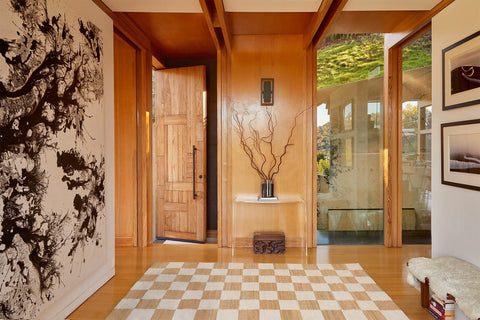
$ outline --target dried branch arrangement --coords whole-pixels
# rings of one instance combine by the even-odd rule
[[[293,124],[289,131],[288,137],[284,144],[279,148],[274,148],[274,139],[278,124],[276,117],[272,113],[271,108],[267,107],[264,111],[267,125],[264,133],[255,128],[255,124],[257,120],[259,112],[252,115],[247,111],[241,113],[234,109],[233,114],[233,122],[234,128],[240,139],[240,144],[242,149],[248,157],[250,162],[250,166],[255,170],[261,179],[268,180],[273,180],[273,178],[279,171],[289,146],[293,145],[292,141],[293,133],[297,123],[297,119],[303,112],[298,113],[293,120]]]

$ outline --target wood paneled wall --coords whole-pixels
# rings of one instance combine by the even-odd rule
[[[303,49],[303,35],[241,35],[233,37],[231,55],[223,54],[224,60],[221,64],[227,84],[222,93],[224,99],[219,121],[222,132],[220,136],[223,153],[218,154],[220,158],[223,187],[219,190],[224,206],[218,205],[223,208],[221,222],[222,246],[232,246],[232,216],[235,199],[239,196],[248,194],[254,196],[260,194],[261,182],[260,178],[250,166],[248,158],[240,147],[238,135],[233,131],[232,114],[233,109],[240,111],[246,110],[252,113],[259,111],[260,118],[265,107],[260,106],[260,78],[275,78],[275,103],[272,109],[278,121],[274,138],[279,142],[286,142],[291,127],[297,114],[302,113],[298,118],[292,141],[293,145],[289,147],[279,173],[274,177],[275,193],[278,197],[297,196],[304,200],[309,220],[306,225],[316,224],[312,220],[312,199],[308,194],[313,190],[311,174],[312,136],[310,131],[311,125],[306,122],[311,121],[313,84],[305,80],[309,74],[307,66],[311,67],[311,57],[308,53],[310,49]],[[254,208],[250,205],[243,208],[237,206],[237,215],[243,218],[236,222],[237,243],[250,244],[254,231],[261,231],[263,227],[253,222],[262,220],[261,215],[268,211],[259,204]],[[304,227],[303,214],[298,214],[298,207],[285,204],[285,208],[279,209],[275,218],[263,229],[269,229],[280,221],[278,232],[285,226],[298,230],[298,226]],[[291,239],[287,236],[287,243],[298,245],[298,233],[291,232]],[[310,246],[312,241],[311,229],[309,229],[308,239]]]
[[[119,135],[116,139],[115,154],[123,160],[116,164],[116,194],[115,205],[116,209],[115,220],[115,236],[117,245],[140,246],[145,246],[153,241],[152,170],[151,142],[152,138],[151,126],[152,122],[152,48],[150,40],[131,20],[126,14],[112,11],[100,0],[91,0],[113,19],[116,36],[114,46],[114,55],[119,57],[114,69],[115,85],[115,111],[119,110],[118,115],[116,111],[115,125],[116,131]],[[133,55],[135,55],[135,68],[132,72]],[[129,134],[119,132],[125,129]],[[135,159],[131,159],[133,152]]]
[[[126,39],[117,33],[114,33],[114,68],[115,72],[114,85],[115,111],[115,197],[116,201],[115,230],[115,241],[117,246],[136,246],[137,242],[137,222],[134,214],[137,210],[137,134],[136,123],[137,93],[135,89],[137,81],[137,49]]]

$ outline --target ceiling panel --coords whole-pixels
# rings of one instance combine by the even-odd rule
[[[227,12],[226,15],[228,21],[230,21],[231,32],[233,35],[262,34],[302,34],[314,13],[308,12],[297,12],[285,13],[281,12],[277,13],[251,12]]]
[[[121,12],[166,12],[189,13],[202,13],[201,7],[198,0],[102,0],[112,11]]]
[[[393,11],[397,10],[401,11],[422,10],[430,10],[436,5],[442,1],[440,0],[349,0],[342,11]]]
[[[225,11],[230,12],[316,12],[323,0],[223,0]]]
[[[224,5],[226,12],[316,12],[323,0],[223,0]],[[125,12],[155,12],[188,13],[201,13],[201,7],[198,0],[102,0],[112,11]],[[395,11],[430,10],[442,0],[349,0],[343,11]]]
[[[145,33],[151,40],[156,54],[163,59],[191,59],[212,58],[216,58],[216,49],[212,40],[203,13],[126,13]]]
[[[419,19],[426,14],[426,11],[343,11],[337,20],[329,31],[329,33],[390,33],[401,24],[401,22],[407,18],[415,20],[415,19]]]

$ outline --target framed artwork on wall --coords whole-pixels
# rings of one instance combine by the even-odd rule
[[[442,167],[442,184],[475,190],[480,190],[480,144],[477,142],[480,141],[480,119],[471,120],[441,124],[441,137]]]
[[[443,110],[458,108],[478,104],[480,104],[480,31],[479,31],[461,40],[442,50],[443,96]]]
[[[114,176],[113,77],[113,22],[93,1],[59,0],[29,0],[25,1],[0,1],[0,44],[0,219],[0,264],[2,271],[0,282],[0,319],[65,319],[71,312],[114,275]]]

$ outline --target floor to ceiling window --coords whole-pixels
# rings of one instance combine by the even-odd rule
[[[431,72],[431,33],[428,32],[403,48],[402,99],[402,230],[402,240],[404,244],[431,243],[430,225],[431,209],[431,128],[432,113],[431,90],[432,79]]]
[[[330,34],[317,51],[317,192],[317,244],[383,244],[383,86],[384,42],[382,34]]]

